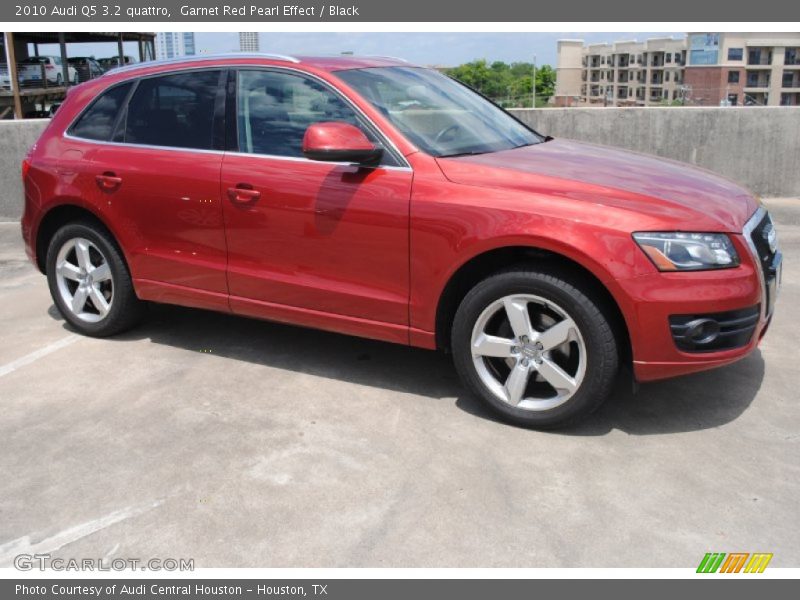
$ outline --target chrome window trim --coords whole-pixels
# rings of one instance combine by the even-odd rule
[[[226,70],[246,68],[269,70],[285,71],[309,77],[320,82],[324,87],[332,89],[340,97],[360,116],[375,129],[381,139],[393,152],[402,164],[399,166],[381,165],[377,167],[395,170],[414,171],[407,159],[381,128],[344,94],[327,81],[320,77],[304,70],[280,65],[257,65],[245,63],[241,64],[195,66],[127,78],[103,89],[95,98],[105,93],[113,87],[130,82],[137,83],[142,79],[170,75],[187,71],[202,70]],[[76,136],[67,133],[80,118],[91,106],[95,99],[93,98],[64,129],[62,134],[64,138],[90,143],[105,145],[186,151],[202,153],[214,153],[251,156],[261,156],[272,159],[280,159],[329,164],[354,164],[329,161],[314,161],[301,157],[289,157],[238,152],[177,147],[147,145],[87,139]],[[231,55],[220,55],[225,58]],[[253,55],[263,57],[264,55]]]
[[[367,168],[375,170],[385,170],[413,172],[413,169],[409,166],[380,165],[364,165],[357,163],[348,162],[330,161],[314,160],[303,157],[284,156],[233,151],[225,151],[224,154],[229,156],[244,157],[272,160],[281,160],[289,162],[300,162],[316,164],[323,164],[343,166]]]
[[[768,213],[762,205],[755,212],[748,220],[744,226],[742,232],[751,255],[756,265],[761,293],[761,301],[760,320],[763,321],[766,317],[766,283],[760,257],[752,239],[752,232],[765,217]]]

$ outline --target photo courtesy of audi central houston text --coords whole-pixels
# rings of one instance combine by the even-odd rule
[[[501,422],[536,429],[564,428],[586,419],[626,380],[629,386],[724,367],[753,353],[769,332],[774,313],[781,310],[782,254],[771,213],[754,192],[726,177],[688,163],[556,136],[442,70],[397,58],[348,54],[314,56],[239,52],[189,56],[142,62],[121,57],[105,74],[90,56],[65,66],[58,56],[25,61],[19,77],[38,77],[37,87],[75,82],[22,162],[24,205],[21,226],[26,255],[46,278],[55,308],[74,332],[100,338],[119,336],[149,320],[148,305],[172,304],[379,340],[448,354],[465,390]],[[586,53],[582,44],[563,43],[560,53],[577,52],[577,75],[595,81],[595,69],[580,66],[602,57],[602,72],[626,77],[641,48]],[[653,60],[686,60],[687,51],[672,48],[650,50],[646,77],[654,82]],[[562,104],[581,101],[580,83],[574,95],[561,95]],[[617,81],[613,84],[614,102],[623,96]]]

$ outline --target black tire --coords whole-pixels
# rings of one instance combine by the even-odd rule
[[[502,419],[513,424],[538,429],[552,429],[569,425],[596,410],[609,395],[617,374],[619,363],[617,342],[608,318],[601,307],[602,303],[594,301],[591,294],[580,289],[580,284],[554,272],[517,268],[491,276],[478,284],[463,298],[454,318],[451,340],[455,366],[463,382],[488,408]],[[565,311],[578,328],[585,348],[586,359],[583,380],[573,394],[561,405],[545,410],[531,410],[517,407],[498,397],[481,378],[472,356],[472,335],[479,318],[490,305],[502,298],[516,294],[533,295],[553,303]]]
[[[117,334],[127,330],[139,323],[144,313],[145,303],[137,298],[126,262],[111,235],[103,227],[91,222],[78,221],[64,225],[53,235],[48,248],[46,259],[46,272],[51,295],[56,307],[67,322],[80,333],[94,337],[105,337]],[[113,300],[107,314],[97,322],[88,322],[77,317],[66,304],[59,290],[56,275],[56,263],[59,252],[64,245],[76,238],[88,239],[102,254],[110,269],[113,292]]]

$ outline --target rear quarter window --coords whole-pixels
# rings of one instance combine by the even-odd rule
[[[133,84],[128,82],[109,89],[94,100],[73,125],[68,132],[70,135],[91,140],[109,141],[120,110]]]

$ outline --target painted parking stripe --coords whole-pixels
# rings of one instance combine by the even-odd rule
[[[22,367],[32,363],[41,358],[68,346],[81,339],[81,336],[72,334],[68,336],[50,344],[31,353],[4,365],[0,366],[0,377],[7,375]]]

